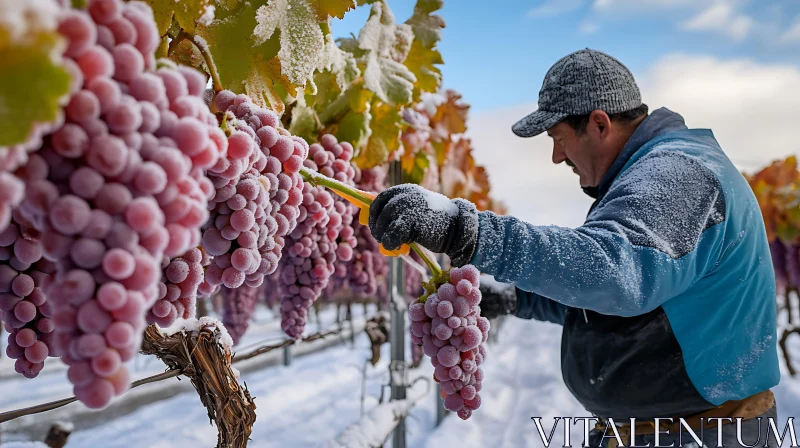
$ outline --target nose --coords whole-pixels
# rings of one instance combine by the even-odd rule
[[[556,145],[554,144],[552,155],[552,160],[554,164],[558,164],[563,162],[566,160],[566,156],[564,152]]]

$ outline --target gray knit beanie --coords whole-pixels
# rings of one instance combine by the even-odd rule
[[[599,108],[609,114],[627,111],[642,105],[640,92],[632,74],[620,61],[602,52],[587,48],[567,55],[558,61],[548,70],[539,93],[538,109],[521,119],[512,126],[512,132],[521,137],[530,137],[540,134],[570,115],[586,115]]]

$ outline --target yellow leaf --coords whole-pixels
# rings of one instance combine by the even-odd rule
[[[371,107],[372,120],[370,122],[370,127],[372,131],[365,147],[359,152],[354,161],[357,166],[362,169],[368,169],[386,162],[389,154],[400,148],[400,138],[401,130],[400,126],[401,118],[398,108],[382,102],[374,102]]]
[[[440,69],[436,65],[444,63],[441,55],[438,50],[425,48],[419,39],[415,39],[412,43],[411,48],[406,58],[404,63],[415,76],[416,80],[414,87],[414,99],[417,101],[421,92],[434,92],[438,91],[442,77]]]
[[[297,86],[288,80],[283,73],[282,61],[277,57],[281,46],[279,33],[263,42],[257,44],[253,31],[256,26],[256,9],[264,4],[266,0],[240,2],[235,9],[224,11],[226,15],[217,18],[211,25],[198,25],[195,35],[202,37],[208,46],[223,87],[238,93],[246,93],[258,104],[271,107],[276,113],[283,114],[284,107],[281,91],[294,95]]]
[[[334,17],[342,19],[348,10],[355,9],[356,5],[354,0],[311,0],[311,4],[315,11],[317,19],[320,22],[327,21],[329,17]]]
[[[58,117],[62,102],[69,92],[70,77],[65,68],[56,62],[58,53],[64,48],[62,38],[54,31],[32,32],[20,41],[12,41],[5,29],[0,28],[0,106],[0,147],[24,143],[34,136],[34,125],[54,122]]]
[[[213,10],[208,11],[209,6],[214,6],[213,0],[183,0],[179,1],[171,0],[144,0],[150,5],[153,10],[155,22],[160,35],[164,36],[171,25],[173,17],[184,30],[189,33],[194,33],[196,23],[202,18],[205,20],[212,17],[203,14],[212,14]]]

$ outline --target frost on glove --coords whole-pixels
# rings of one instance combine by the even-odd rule
[[[459,267],[469,263],[477,245],[478,227],[477,210],[471,202],[461,199],[451,200],[442,195],[412,184],[403,184],[388,188],[377,196],[370,206],[369,226],[374,238],[389,250],[395,250],[403,244],[415,242],[436,253],[445,253],[450,257],[452,265]]]

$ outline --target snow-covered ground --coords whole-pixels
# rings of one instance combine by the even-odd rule
[[[414,448],[438,448],[443,446],[476,447],[533,447],[542,445],[531,417],[541,417],[544,428],[551,428],[556,416],[590,416],[571,395],[562,382],[560,368],[560,351],[561,327],[550,323],[513,319],[508,319],[499,331],[497,343],[489,346],[481,408],[466,422],[450,414],[437,428],[435,424],[436,404],[435,388],[412,410],[407,421],[408,446]],[[361,417],[362,369],[370,355],[368,338],[362,333],[357,336],[354,346],[346,344],[295,359],[290,367],[274,367],[241,375],[256,400],[258,418],[251,437],[250,447],[313,447],[323,445]],[[144,406],[132,413],[95,427],[74,432],[70,437],[68,447],[130,447],[171,448],[213,446],[216,441],[216,429],[208,423],[208,417],[193,390]],[[800,416],[800,377],[790,378],[782,364],[783,376],[780,384],[774,388],[781,423],[789,416]],[[377,405],[381,389],[387,382],[389,346],[385,343],[380,362],[375,366],[367,365],[364,406],[365,413]],[[412,371],[411,378],[431,378],[432,368],[426,358],[421,367]],[[572,444],[576,446],[583,441],[582,426],[574,425],[570,434]],[[790,341],[794,359],[800,359],[800,337]],[[555,446],[563,446],[563,426],[559,425],[554,437]],[[20,393],[6,387],[2,381],[2,408],[6,408],[5,393]],[[426,379],[415,385],[414,394],[426,391]]]

